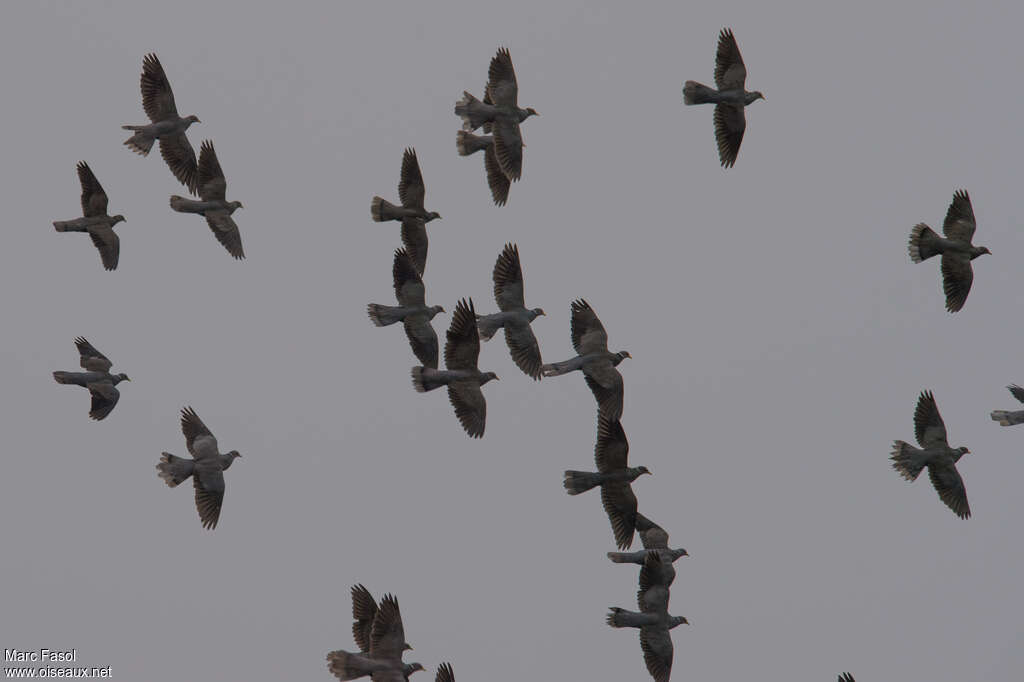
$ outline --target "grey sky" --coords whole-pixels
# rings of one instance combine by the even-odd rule
[[[5,323],[0,417],[7,455],[0,491],[3,568],[0,637],[3,648],[78,648],[81,665],[112,665],[115,680],[327,680],[325,652],[351,647],[349,585],[397,593],[422,682],[449,659],[459,680],[648,679],[635,633],[606,626],[606,607],[635,605],[637,570],[604,559],[614,542],[596,492],[571,499],[561,487],[561,471],[591,465],[596,426],[595,402],[579,375],[532,382],[515,368],[500,337],[484,345],[479,367],[502,378],[485,386],[489,422],[482,442],[465,437],[443,392],[417,395],[408,377],[415,360],[400,329],[372,327],[364,304],[392,302],[391,263],[399,226],[370,222],[370,197],[395,198],[403,147],[415,146],[426,183],[426,205],[445,217],[431,224],[426,298],[451,310],[462,295],[492,312],[490,271],[505,241],[520,245],[528,304],[547,310],[533,325],[546,361],[569,358],[568,304],[584,296],[603,320],[613,349],[626,349],[624,418],[633,463],[653,470],[635,484],[641,509],[693,555],[678,562],[670,610],[692,622],[675,630],[675,679],[833,680],[842,669],[865,681],[1016,680],[1024,668],[1022,611],[1024,428],[999,428],[987,412],[1016,405],[1003,386],[1024,381],[1020,316],[1022,233],[1018,81],[1022,11],[1008,3],[695,2],[628,10],[623,3],[469,3],[319,3],[295,8],[176,2],[174,16],[157,19],[133,2],[4,4],[0,26],[6,240],[0,258]],[[245,245],[247,260],[234,263],[201,220],[171,212],[167,197],[185,193],[155,152],[143,160],[124,148],[121,124],[145,122],[137,83],[144,53],[159,54],[182,114],[197,114],[190,141],[214,140]],[[492,206],[481,159],[456,156],[454,103],[464,88],[480,95],[497,46],[509,46],[520,82],[520,103],[542,114],[525,122],[525,171],[504,209]],[[953,444],[972,448],[960,464],[974,517],[960,522],[923,479],[908,485],[888,465],[892,439],[911,439],[914,402],[924,388],[933,389]],[[945,313],[937,262],[910,264],[905,240],[916,221],[939,227],[954,189],[969,189],[979,224],[975,241],[994,253],[975,262],[975,284],[963,312]],[[219,528],[202,531],[189,486],[168,490],[153,469],[162,450],[184,454],[177,412],[190,403],[227,448],[245,455],[230,469]],[[683,107],[683,80],[711,81],[717,33],[732,26],[748,68],[748,86],[768,96],[748,109],[748,128],[735,169],[719,169],[710,107]],[[110,213],[122,213],[120,266],[108,274],[85,235],[56,234],[50,221],[79,216],[76,161],[87,160],[110,197]],[[76,335],[84,335],[132,378],[110,418],[92,423],[85,390],[55,385],[50,371],[76,368]],[[433,320],[442,336],[451,312]]]

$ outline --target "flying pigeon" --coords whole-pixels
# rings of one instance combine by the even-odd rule
[[[464,130],[457,131],[456,143],[457,151],[460,156],[467,156],[479,151],[484,151],[484,167],[487,180],[495,205],[502,206],[507,203],[511,182],[501,169],[494,151],[494,139],[493,135],[478,136]]]
[[[1004,426],[1016,425],[1024,422],[1024,410],[1012,411],[996,410],[991,413],[991,418]],[[1013,396],[1019,401],[1024,403],[1024,388],[1014,384],[1007,387]]]
[[[195,500],[200,519],[204,528],[213,529],[217,525],[225,491],[225,482],[223,474],[241,454],[236,449],[224,454],[219,453],[217,440],[191,407],[184,407],[181,413],[181,428],[186,440],[187,448],[194,458],[188,459],[164,452],[156,466],[160,478],[170,487],[175,487],[192,476],[195,490]]]
[[[195,153],[186,136],[185,132],[191,124],[201,122],[194,114],[182,119],[178,114],[172,90],[157,55],[151,53],[145,56],[140,82],[144,109],[152,123],[144,125],[122,125],[123,129],[133,131],[134,135],[123,143],[142,156],[147,156],[155,141],[159,139],[161,155],[176,178],[195,195],[199,181]]]
[[[477,317],[477,325],[481,340],[488,341],[500,329],[504,329],[506,342],[514,362],[527,375],[537,380],[541,378],[542,359],[538,343],[529,325],[536,317],[546,315],[541,308],[525,309],[523,279],[517,244],[507,243],[496,261],[492,274],[495,300],[501,312]]]
[[[394,254],[393,269],[394,289],[399,306],[390,306],[373,303],[368,304],[367,311],[372,322],[378,327],[390,325],[402,321],[407,337],[414,353],[424,366],[437,369],[438,363],[438,338],[431,324],[433,317],[445,309],[441,306],[425,306],[425,288],[421,277],[405,249],[397,249]]]
[[[955,192],[943,225],[944,238],[937,235],[928,225],[921,223],[915,225],[910,234],[908,249],[911,260],[915,263],[919,263],[941,253],[941,267],[947,312],[958,312],[964,305],[973,281],[972,260],[983,254],[992,254],[987,247],[975,246],[971,243],[976,229],[976,221],[968,193],[962,189]]]
[[[597,472],[589,472],[568,470],[564,472],[564,485],[569,495],[577,495],[597,486],[601,487],[602,504],[611,524],[617,546],[621,549],[626,549],[632,544],[635,528],[637,509],[637,500],[630,484],[641,475],[651,473],[645,466],[628,467],[628,443],[621,423],[599,414],[595,458]]]
[[[922,450],[900,440],[894,441],[891,457],[894,469],[909,481],[914,481],[926,466],[930,479],[940,498],[956,515],[963,519],[971,517],[964,484],[955,466],[962,456],[970,452],[967,447],[951,448],[948,444],[945,426],[931,392],[925,390],[919,397],[914,416],[915,436]]]
[[[197,201],[175,195],[170,197],[170,207],[177,212],[200,214],[204,216],[215,237],[236,260],[245,258],[238,227],[231,216],[236,209],[243,207],[241,201],[226,201],[226,181],[211,140],[205,140],[201,146],[198,173],[199,181],[198,192],[201,200]]]
[[[486,415],[486,403],[480,387],[498,376],[493,372],[482,372],[478,369],[479,341],[475,310],[471,299],[462,299],[456,306],[447,335],[444,358],[447,370],[439,370],[423,366],[413,367],[411,372],[413,385],[417,392],[427,392],[447,384],[449,397],[456,415],[469,437],[480,438],[484,434]]]
[[[581,370],[588,385],[596,398],[600,412],[614,421],[621,418],[623,409],[623,384],[621,375],[616,368],[623,359],[632,357],[627,351],[608,352],[606,331],[590,305],[583,298],[571,303],[571,338],[578,355],[570,360],[542,365],[543,374],[548,377],[562,375],[575,370]]]
[[[415,150],[408,147],[404,152],[400,180],[398,189],[401,205],[397,206],[378,196],[374,196],[371,203],[371,215],[374,221],[402,221],[401,238],[418,271],[423,274],[426,262],[428,246],[426,223],[432,220],[441,218],[439,213],[426,211],[424,207],[425,187]]]
[[[717,90],[694,81],[686,81],[683,89],[684,103],[688,105],[715,103],[714,119],[715,133],[721,165],[727,168],[735,164],[746,126],[744,107],[759,99],[766,99],[760,91],[749,92],[745,90],[746,69],[731,28],[720,31],[717,49],[714,79]]]
[[[353,606],[353,634],[360,648],[360,653],[353,653],[342,650],[330,651],[326,657],[328,670],[340,680],[351,680],[370,675],[374,682],[405,682],[413,672],[424,670],[420,663],[403,664],[402,659],[403,652],[412,648],[405,640],[404,629],[397,599],[391,594],[384,595],[378,607],[362,584],[352,588]]]
[[[77,170],[82,190],[81,198],[83,217],[67,221],[54,221],[53,224],[57,232],[88,232],[100,255],[105,270],[116,270],[119,258],[119,238],[113,230],[114,225],[125,220],[123,215],[108,216],[107,212],[108,198],[105,192],[86,162],[80,161],[77,166]]]
[[[108,373],[113,363],[82,337],[76,337],[75,342],[80,355],[80,366],[88,371],[81,372],[53,371],[53,377],[58,384],[70,384],[87,387],[92,397],[89,415],[93,420],[102,420],[113,410],[121,396],[115,386],[123,381],[130,381],[129,377],[122,373],[115,375]]]
[[[532,108],[520,108],[517,103],[518,85],[510,54],[506,48],[499,48],[489,67],[485,101],[478,100],[466,90],[455,106],[455,113],[462,118],[464,130],[471,131],[490,123],[490,130],[493,134],[494,151],[499,167],[509,180],[514,181],[520,179],[522,171],[522,154],[523,144],[520,123],[530,116],[540,115]]]

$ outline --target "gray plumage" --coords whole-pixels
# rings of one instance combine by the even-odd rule
[[[649,578],[646,584],[643,568],[641,574],[641,588],[638,593],[639,613],[612,606],[605,622],[614,628],[630,627],[639,628],[641,646],[648,671],[656,682],[667,682],[670,676],[673,657],[673,647],[669,631],[679,625],[689,623],[685,617],[668,615],[669,591],[667,587],[651,583]],[[648,565],[660,564],[660,560],[652,554],[645,563],[645,570]]]
[[[640,535],[643,547],[648,550],[656,549],[661,550],[668,549],[669,534],[659,525],[642,514],[637,512],[635,522],[636,528]]]
[[[126,220],[123,215],[108,216],[108,197],[86,162],[80,161],[77,165],[77,171],[82,189],[81,201],[83,213],[82,217],[67,221],[54,221],[53,224],[57,232],[87,232],[100,254],[103,265],[106,270],[115,270],[119,260],[119,237],[113,230],[113,226]]]
[[[571,337],[577,356],[565,361],[542,365],[543,376],[556,376],[580,369],[599,406],[599,411],[613,420],[621,419],[623,409],[623,383],[621,374],[615,369],[622,360],[632,356],[626,351],[608,352],[607,334],[596,314],[585,300],[580,299],[571,303]]]
[[[492,274],[495,300],[501,312],[477,317],[477,325],[481,340],[488,341],[500,329],[504,329],[505,339],[514,362],[524,373],[537,381],[542,377],[542,361],[539,345],[530,325],[536,317],[546,315],[541,308],[525,309],[522,269],[517,244],[507,243],[496,261]]]
[[[946,308],[950,313],[959,311],[964,305],[973,281],[973,270],[971,261],[981,255],[991,253],[987,247],[973,246],[972,241],[976,228],[976,221],[968,193],[962,189],[955,192],[943,224],[944,239],[923,223],[916,224],[909,235],[908,252],[912,262],[919,263],[941,253],[941,270],[943,278],[943,288],[946,299]]]
[[[502,206],[507,203],[511,182],[502,170],[495,154],[494,139],[493,135],[478,136],[464,130],[457,131],[456,144],[458,155],[467,156],[479,151],[484,151],[484,165],[487,182],[495,205]]]
[[[401,321],[413,352],[423,365],[434,369],[438,368],[438,338],[431,324],[432,318],[445,309],[441,306],[425,306],[425,289],[422,279],[409,255],[405,249],[397,249],[394,254],[393,269],[393,280],[398,306],[390,306],[373,303],[367,305],[368,316],[376,326],[387,326]]]
[[[194,194],[197,192],[199,180],[195,153],[186,136],[185,132],[191,124],[200,122],[197,116],[191,115],[183,118],[178,115],[172,90],[160,62],[155,54],[147,54],[144,59],[140,82],[144,110],[152,123],[144,125],[122,125],[123,129],[133,131],[134,135],[123,143],[142,156],[147,156],[155,141],[159,139],[161,155],[176,178]]]
[[[1009,426],[1024,423],[1024,410],[1012,411],[996,410],[991,413],[991,418],[995,421],[999,422],[1002,426]],[[1024,388],[1014,384],[1007,387],[1013,396],[1019,401],[1024,403]]]
[[[53,371],[53,377],[57,383],[82,386],[89,390],[91,397],[90,417],[95,420],[101,420],[108,416],[118,402],[120,395],[115,386],[123,381],[130,381],[127,375],[122,373],[114,375],[109,372],[112,365],[111,361],[96,349],[83,337],[76,337],[75,342],[80,355],[80,366],[88,371],[81,372]]]
[[[160,478],[170,487],[175,487],[189,478],[193,478],[196,505],[202,525],[207,529],[214,529],[218,522],[225,490],[224,473],[241,454],[234,450],[224,454],[219,453],[217,440],[192,408],[187,406],[181,412],[181,428],[186,440],[187,449],[192,455],[192,460],[164,452],[156,466]]]
[[[594,455],[597,472],[565,470],[563,484],[570,495],[577,495],[597,486],[601,487],[602,504],[611,524],[617,546],[621,549],[627,549],[632,543],[636,524],[637,500],[630,484],[641,475],[651,473],[645,466],[628,467],[628,442],[620,422],[599,414],[597,436]]]
[[[378,606],[364,586],[359,585],[352,587],[353,609],[353,636],[360,648],[360,654],[339,650],[329,652],[326,657],[328,670],[340,680],[353,680],[367,675],[372,676],[373,682],[405,682],[413,672],[425,669],[418,663],[404,664],[401,659],[404,651],[413,649],[405,640],[404,628],[397,600],[392,594],[385,595]]]
[[[170,197],[170,207],[177,212],[201,214],[205,217],[208,225],[216,238],[235,259],[244,259],[245,255],[242,245],[239,229],[232,216],[235,210],[243,207],[241,201],[226,201],[226,181],[211,140],[205,140],[201,146],[198,170],[198,192],[201,200],[197,201],[175,195]]]
[[[462,299],[457,304],[448,330],[444,357],[447,370],[440,370],[421,366],[412,368],[412,383],[417,392],[427,392],[446,385],[450,401],[463,428],[470,437],[479,438],[484,434],[486,418],[486,403],[480,387],[498,376],[492,372],[481,372],[477,367],[480,341],[472,299]]]
[[[717,49],[714,79],[717,90],[694,81],[686,81],[683,89],[684,103],[688,105],[715,103],[714,120],[715,132],[721,166],[728,168],[735,164],[745,130],[745,107],[758,99],[765,99],[760,91],[747,92],[745,88],[746,68],[731,29],[726,28],[720,32]]]
[[[424,207],[425,187],[415,150],[407,147],[403,155],[401,174],[398,190],[401,206],[396,206],[378,196],[374,196],[371,203],[371,215],[374,221],[401,221],[401,240],[421,275],[425,269],[428,246],[426,223],[432,220],[442,218],[437,212],[427,211]]]
[[[682,556],[688,556],[688,551],[681,549],[646,549],[633,552],[608,552],[607,557],[616,563],[631,563],[645,566],[652,556],[658,557],[658,566],[649,569],[650,581],[668,587],[673,583],[676,573],[673,563]],[[641,585],[644,581],[643,574],[641,576]]]
[[[894,469],[909,481],[914,481],[923,469],[927,467],[931,481],[943,502],[958,516],[963,519],[971,517],[964,484],[955,466],[963,455],[970,452],[967,447],[951,448],[948,444],[945,426],[931,392],[925,390],[919,397],[914,416],[915,436],[921,450],[901,440],[894,441],[891,457]]]
[[[455,105],[455,113],[463,119],[463,127],[467,132],[490,123],[496,159],[501,170],[510,181],[517,181],[522,175],[522,150],[524,145],[519,124],[530,116],[540,115],[531,107],[523,108],[518,106],[518,83],[509,51],[505,48],[499,48],[489,67],[485,101],[478,100],[468,92],[464,91],[463,96]]]

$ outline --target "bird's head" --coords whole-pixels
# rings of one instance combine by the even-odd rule
[[[126,220],[124,216],[120,214],[119,214],[112,217],[112,223],[110,224],[114,225],[120,222],[126,222]]]
[[[232,208],[232,211],[241,208],[243,208],[242,202],[238,201],[231,201],[230,204]]]
[[[119,381],[131,381],[127,374],[121,373],[118,376]]]
[[[524,118],[528,118],[530,116],[539,116],[539,114],[535,109],[531,107],[527,107],[525,111],[526,111]]]
[[[981,255],[986,254],[991,255],[990,250],[986,247],[982,246],[972,247],[971,260]]]
[[[970,454],[970,450],[965,446],[962,446],[958,448],[958,450],[961,456],[965,454]]]
[[[201,122],[199,118],[195,115],[191,115],[184,119],[190,126],[193,123],[199,123]]]
[[[437,219],[441,219],[441,215],[437,212],[431,211],[426,216],[424,220],[427,222]]]
[[[650,471],[647,467],[643,466],[640,466],[635,469],[638,473],[638,475],[647,474],[652,475]]]
[[[406,642],[404,643],[403,644],[403,651],[409,651],[414,650],[412,646]]]
[[[766,99],[763,94],[759,91],[752,92],[746,93],[745,102],[746,104],[750,104],[755,101],[759,99]]]
[[[534,319],[539,316],[546,316],[546,314],[542,308],[535,308],[530,311]]]
[[[689,556],[688,551],[682,548],[677,548],[679,549],[668,550],[671,557],[673,561],[683,556]]]
[[[407,677],[414,672],[419,671],[423,671],[424,667],[418,662],[403,665],[404,670],[403,671],[406,677]]]
[[[488,372],[483,375],[481,385],[485,384],[491,380],[499,380],[499,377],[493,372]]]
[[[623,359],[632,357],[628,351],[620,351],[615,354],[613,361],[613,363],[616,367]]]
[[[689,621],[685,617],[679,616],[675,616],[670,618],[670,622],[669,627],[671,628],[681,624],[689,624]]]
[[[439,305],[435,305],[430,307],[430,320],[439,313],[444,313],[446,309]]]
[[[233,459],[239,458],[243,456],[236,450],[233,450],[226,454]]]

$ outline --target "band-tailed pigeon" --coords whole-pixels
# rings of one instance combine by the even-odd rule
[[[972,260],[983,254],[992,254],[987,247],[973,246],[972,239],[977,226],[971,202],[967,190],[957,190],[949,207],[943,226],[944,239],[923,223],[917,224],[910,233],[908,249],[911,260],[915,263],[919,263],[941,253],[941,269],[947,310],[952,313],[960,310],[964,305],[973,281]]]
[[[182,458],[164,451],[156,467],[160,478],[170,487],[175,487],[192,476],[194,485],[196,505],[203,528],[214,529],[218,522],[225,490],[224,473],[241,454],[236,449],[224,454],[219,453],[217,440],[191,407],[187,406],[181,411],[181,428],[186,440],[187,449],[192,454],[193,459]]]
[[[69,221],[54,221],[53,224],[57,232],[87,232],[100,254],[103,265],[106,270],[115,270],[119,260],[119,237],[113,230],[113,225],[126,220],[122,214],[111,216],[107,215],[108,197],[86,162],[80,161],[76,167],[82,189],[81,201],[83,216]]]
[[[415,150],[408,147],[404,152],[400,180],[398,189],[401,205],[397,206],[378,196],[374,196],[371,203],[371,215],[374,221],[401,221],[401,240],[420,273],[424,273],[427,255],[428,243],[426,223],[432,220],[441,218],[439,213],[426,211],[424,207],[425,187]]]
[[[393,269],[393,280],[395,292],[399,305],[393,306],[371,303],[367,306],[368,316],[376,326],[386,326],[402,321],[413,352],[423,365],[435,369],[438,365],[438,338],[431,324],[433,317],[445,309],[441,306],[425,306],[425,288],[421,277],[405,249],[397,249],[394,254]]]
[[[920,396],[914,414],[915,437],[922,450],[900,440],[894,441],[891,457],[894,469],[909,481],[914,481],[923,469],[927,466],[931,481],[943,502],[958,516],[963,519],[970,518],[970,510],[963,481],[955,466],[962,456],[970,452],[967,447],[952,448],[948,445],[946,429],[931,391],[923,391]]]
[[[501,312],[477,317],[477,325],[481,339],[487,341],[500,329],[504,329],[506,343],[516,365],[527,375],[537,380],[541,378],[542,359],[538,343],[530,325],[535,318],[546,314],[541,308],[525,309],[523,279],[517,244],[507,243],[496,261],[492,274],[495,300]]]
[[[483,437],[486,418],[486,403],[480,387],[498,376],[492,372],[481,372],[477,367],[480,341],[472,299],[462,299],[457,303],[448,332],[444,356],[447,370],[440,370],[421,366],[411,368],[413,386],[417,392],[427,392],[447,384],[449,398],[457,417],[468,435],[475,438]]]
[[[198,173],[198,191],[201,201],[196,201],[175,195],[170,197],[170,205],[173,210],[185,213],[195,213],[203,215],[215,237],[236,260],[245,258],[238,226],[231,216],[236,209],[243,207],[241,201],[226,201],[226,181],[211,140],[205,140],[201,146]]]
[[[152,123],[144,125],[122,125],[123,129],[133,131],[134,135],[123,143],[142,156],[147,156],[155,141],[159,139],[161,155],[176,178],[194,194],[198,191],[199,180],[195,153],[186,136],[185,132],[191,124],[201,122],[194,114],[182,119],[178,114],[172,90],[160,62],[155,54],[147,54],[144,59],[140,82],[144,109]]]
[[[113,410],[121,396],[115,386],[123,381],[131,381],[125,373],[115,375],[108,372],[112,365],[110,360],[96,349],[83,337],[76,337],[75,342],[80,355],[80,365],[86,372],[53,371],[53,377],[58,384],[70,384],[86,387],[91,395],[91,405],[89,415],[93,420],[102,420]]]
[[[991,413],[991,418],[1004,426],[1016,425],[1024,422],[1024,410],[1010,411],[1000,410],[996,410]],[[1019,401],[1024,403],[1024,388],[1014,384],[1007,387],[1013,396]]]
[[[714,79],[717,90],[694,81],[686,81],[683,89],[684,103],[688,105],[711,103],[716,104],[714,115],[715,133],[721,165],[726,168],[734,166],[746,127],[744,107],[759,99],[764,99],[764,95],[758,91],[749,92],[745,90],[746,69],[731,28],[726,28],[720,32],[717,49]]]

